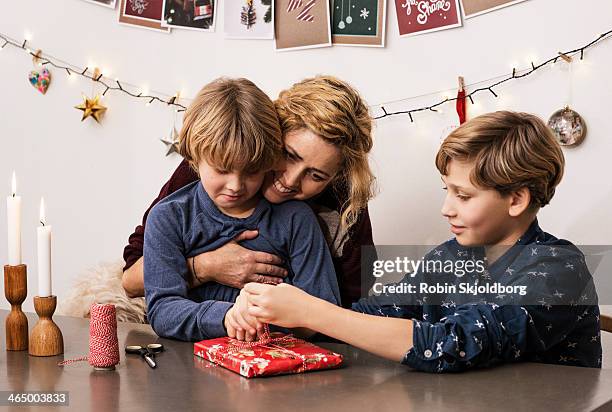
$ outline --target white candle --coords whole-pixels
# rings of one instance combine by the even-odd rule
[[[51,296],[51,226],[46,226],[45,215],[44,199],[41,198],[40,211],[40,219],[41,225],[37,229],[38,261],[38,269],[39,291],[38,296],[43,297]]]
[[[11,195],[7,197],[7,217],[8,239],[8,264],[14,266],[22,264],[21,247],[21,197],[16,195],[16,179],[15,172],[13,172],[12,179],[12,190]]]

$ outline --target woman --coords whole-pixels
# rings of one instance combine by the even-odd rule
[[[333,256],[343,305],[348,307],[361,296],[361,270],[362,254],[361,245],[373,245],[371,225],[366,203],[373,197],[374,177],[368,165],[368,154],[372,147],[372,121],[365,103],[354,88],[339,79],[329,76],[317,76],[298,83],[281,93],[275,103],[283,133],[285,159],[280,159],[274,171],[268,175],[262,187],[263,196],[272,203],[280,203],[291,199],[307,201],[317,215]],[[245,231],[231,242],[214,251],[203,253],[190,259],[189,266],[193,277],[189,282],[194,287],[210,280],[240,289],[248,282],[279,283],[287,273],[279,257],[266,253],[248,250],[239,245],[240,241],[258,236],[256,231]],[[142,255],[145,225],[149,210],[163,198],[199,178],[184,160],[165,185],[144,215],[142,224],[136,228],[124,250],[125,265],[122,285],[129,297],[144,296]],[[375,256],[363,256],[368,265],[375,260]]]

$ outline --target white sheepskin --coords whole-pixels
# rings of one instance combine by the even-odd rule
[[[122,280],[124,261],[103,262],[81,274],[66,297],[59,302],[57,314],[61,315],[90,318],[90,307],[93,303],[104,304],[112,304],[116,306],[117,320],[122,322],[145,323],[145,311],[146,307],[144,298],[128,298],[121,284]]]

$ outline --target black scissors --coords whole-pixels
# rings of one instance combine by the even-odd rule
[[[125,347],[125,352],[129,354],[137,354],[141,356],[151,368],[156,368],[157,365],[155,361],[155,354],[163,352],[164,348],[162,344],[158,343],[150,343],[144,347],[140,345],[129,345]]]

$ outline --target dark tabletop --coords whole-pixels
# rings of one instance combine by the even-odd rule
[[[148,324],[118,323],[118,334],[122,358],[115,371],[95,371],[86,361],[58,368],[57,362],[88,354],[89,319],[55,316],[55,321],[63,332],[65,351],[64,356],[34,357],[24,352],[1,351],[0,367],[7,373],[0,373],[0,391],[69,391],[70,409],[107,411],[198,410],[214,411],[229,410],[274,411],[279,410],[305,411],[372,410],[382,411],[439,410],[553,411],[612,410],[612,371],[605,355],[612,353],[612,334],[602,331],[602,343],[604,347],[604,369],[596,369],[529,363],[516,364],[458,374],[428,374],[416,372],[405,366],[379,358],[347,345],[326,343],[319,344],[345,356],[342,369],[265,378],[247,379],[193,355],[193,343],[158,338]],[[143,344],[162,342],[167,350],[157,356],[158,367],[152,370],[139,357],[125,354],[122,350],[126,344]],[[37,319],[36,314],[28,313],[30,332]],[[21,406],[14,410],[40,410],[44,408]],[[8,310],[0,310],[3,324]],[[3,326],[1,344],[6,349]]]

